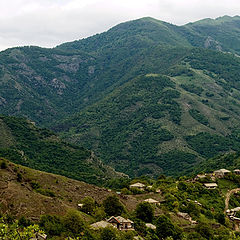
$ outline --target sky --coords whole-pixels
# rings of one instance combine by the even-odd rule
[[[182,25],[187,23],[192,22],[205,18],[215,18],[226,15],[233,16],[240,15],[240,7],[239,0],[0,0],[0,51],[10,47],[35,45],[43,47],[53,47],[62,43],[80,39],[105,31],[119,23],[148,16],[178,25]]]

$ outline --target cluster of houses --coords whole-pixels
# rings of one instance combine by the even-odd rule
[[[91,224],[90,227],[95,230],[99,229],[100,228],[113,227],[121,231],[125,231],[134,230],[134,222],[129,219],[126,219],[121,216],[116,216],[118,217],[112,216],[110,218],[104,221],[104,220]],[[155,230],[156,228],[156,226],[150,223],[146,223],[146,227]]]
[[[205,183],[202,184],[208,189],[214,189],[218,187],[217,183],[214,182],[215,181],[216,181],[216,178],[223,178],[231,173],[233,173],[226,169],[219,169],[221,170],[217,170],[212,173],[208,174],[199,174],[192,180],[194,181],[198,181],[207,177],[210,177],[211,181],[213,181],[213,182]],[[235,169],[233,172],[234,174],[240,175],[240,171],[239,169]]]
[[[114,217],[116,216],[113,216],[108,219],[104,220],[91,224],[91,228],[94,229],[105,228],[109,226],[115,227],[116,228],[121,231],[135,230],[134,229],[134,222],[129,219],[125,219],[124,217],[120,216]],[[138,182],[131,185],[130,184],[130,189],[136,188],[137,189],[143,191],[147,190],[152,188],[152,186],[146,186],[145,184]],[[159,201],[152,198],[148,198],[148,199],[143,200],[143,202],[146,202],[154,206],[159,206],[160,204],[160,202]],[[153,229],[156,229],[156,226],[150,223],[146,223],[146,227]],[[78,204],[78,207],[81,208],[82,206],[82,204]],[[160,193],[160,189],[155,192]]]
[[[138,182],[133,184],[132,184],[128,187],[131,189],[137,189],[143,191],[148,190],[152,190],[153,186],[149,185],[150,186],[146,186],[145,184]],[[155,193],[156,192],[157,193],[161,193],[161,190],[160,189],[156,189]]]
[[[239,231],[240,222],[240,218],[236,217],[236,213],[240,211],[240,207],[235,207],[237,208],[229,209],[227,210],[226,213],[230,220],[232,220],[235,224],[235,230],[238,231]]]

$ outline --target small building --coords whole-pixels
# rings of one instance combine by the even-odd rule
[[[29,240],[46,240],[47,239],[47,235],[43,233],[37,233],[36,232],[35,237],[34,237]]]
[[[152,190],[153,186],[150,185],[146,187],[148,190]]]
[[[179,212],[178,211],[177,216],[178,216],[188,221],[192,224],[197,224],[197,221],[192,220],[191,216],[187,213]]]
[[[150,198],[149,199],[145,199],[144,202],[148,202],[149,204],[156,205],[154,206],[160,205],[160,202],[154,199]]]
[[[156,230],[156,226],[150,223],[146,223],[146,227],[151,229]]]
[[[77,206],[78,206],[78,209],[82,209],[82,208],[84,204],[79,203]]]
[[[208,189],[214,189],[219,186],[215,183],[204,183],[204,186]]]
[[[110,217],[107,221],[109,223],[110,223],[119,230],[122,231],[130,230],[134,230],[134,225],[133,221],[132,221],[128,219],[126,219],[120,216],[114,217],[116,216],[114,216]]]
[[[229,216],[229,219],[233,221],[234,223],[234,227],[235,229],[234,230],[239,232],[240,220],[240,218],[238,218],[234,216]]]
[[[226,169],[221,169],[219,170],[214,171],[214,176],[220,178],[222,178],[232,172]]]
[[[206,178],[206,175],[204,174],[200,174],[196,175],[197,176],[193,179],[196,181]]]
[[[235,216],[236,214],[236,212],[240,211],[240,207],[235,207],[237,208],[230,209],[229,208],[226,212],[228,216]]]
[[[161,190],[160,189],[156,189],[156,193],[157,193],[161,194]]]
[[[95,223],[94,223],[89,226],[93,229],[97,229],[96,230],[101,228],[112,227],[114,226],[110,223],[106,221],[100,221]]]
[[[129,186],[131,190],[131,188],[136,188],[143,191],[145,190],[146,185],[139,182],[132,184]]]
[[[233,172],[238,175],[240,175],[240,170],[239,169],[235,169]]]

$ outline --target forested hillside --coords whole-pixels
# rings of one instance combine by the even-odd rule
[[[16,163],[36,169],[42,170],[63,175],[90,183],[101,184],[108,179],[118,177],[123,175],[117,173],[112,169],[106,166],[90,151],[82,147],[61,141],[58,136],[51,131],[44,129],[37,128],[33,123],[21,118],[0,116],[0,127],[1,131],[0,140],[0,156],[5,157]]]
[[[239,150],[240,86],[239,72],[240,62],[239,58],[240,18],[225,16],[217,19],[207,19],[182,26],[177,26],[151,18],[144,18],[120,24],[106,32],[84,39],[64,44],[52,49],[45,49],[37,47],[26,47],[9,49],[0,53],[0,110],[1,114],[24,116],[42,127],[50,127],[61,135],[66,140],[91,150],[106,163],[132,176],[147,174],[155,176],[161,173],[172,175],[190,174],[204,160],[226,152]],[[9,138],[7,143],[12,145],[15,139]]]

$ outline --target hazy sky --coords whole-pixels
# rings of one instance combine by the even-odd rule
[[[83,38],[98,33],[105,31],[118,23],[147,16],[149,16],[175,24],[180,25],[207,17],[214,18],[225,15],[240,15],[240,5],[239,0],[0,0],[0,50],[15,46],[32,45],[36,45],[44,47],[52,47],[64,42]]]

